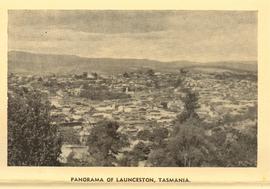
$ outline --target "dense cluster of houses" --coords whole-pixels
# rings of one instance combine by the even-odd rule
[[[146,129],[151,130],[156,125],[170,129],[173,121],[183,110],[183,103],[180,97],[184,94],[182,87],[188,87],[199,94],[199,103],[200,107],[196,113],[207,122],[211,122],[221,118],[228,114],[243,114],[249,107],[253,107],[257,105],[257,82],[243,79],[239,79],[231,77],[230,79],[219,79],[213,74],[198,72],[187,72],[183,77],[182,73],[152,73],[135,71],[135,72],[109,76],[101,76],[95,73],[84,73],[77,75],[56,75],[54,74],[43,76],[10,74],[8,79],[9,85],[9,91],[16,87],[24,87],[28,89],[38,88],[51,102],[51,111],[53,123],[61,128],[68,128],[75,131],[74,134],[78,139],[80,144],[72,144],[65,140],[62,148],[63,156],[67,157],[72,152],[76,151],[78,154],[87,153],[86,140],[92,129],[100,120],[109,119],[117,121],[120,125],[119,130],[134,139],[139,131]],[[98,100],[86,98],[80,95],[84,92],[90,92],[93,90],[102,91],[101,96],[106,90],[118,94],[125,94],[126,96],[120,98],[106,99]],[[248,125],[255,120],[246,120],[244,125]],[[180,77],[184,78],[182,83],[175,83]],[[238,124],[237,127],[241,128],[241,124]]]

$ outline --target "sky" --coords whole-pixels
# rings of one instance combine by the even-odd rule
[[[185,60],[202,62],[223,61],[252,61],[257,60],[257,11],[195,11],[171,10],[165,11],[149,10],[145,11],[109,10],[9,10],[8,15],[8,51],[14,50],[50,54],[66,54],[97,58],[127,58],[150,59],[162,61],[168,61]]]

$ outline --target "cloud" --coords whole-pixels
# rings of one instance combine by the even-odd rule
[[[240,60],[253,60],[257,59],[257,31],[256,12],[244,11],[19,11],[9,11],[9,25],[8,29],[9,39],[8,43],[9,50],[22,50],[43,53],[72,54],[89,57],[137,58],[144,58],[168,61],[169,60],[178,60],[183,59],[199,61]]]
[[[139,33],[155,31],[161,31],[167,28],[167,24],[166,20],[170,13],[171,12],[165,11],[112,11],[108,10],[104,11],[91,11],[79,10],[75,11],[73,10],[63,10],[59,11],[55,10],[33,10],[29,11],[25,10],[10,10],[9,13],[9,26],[25,26],[48,27],[57,27],[65,29],[71,29],[85,32],[94,33]]]

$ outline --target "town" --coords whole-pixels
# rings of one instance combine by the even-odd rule
[[[63,74],[34,75],[26,74],[10,73],[8,77],[8,88],[10,93],[19,88],[26,90],[38,89],[45,98],[49,99],[51,106],[51,113],[52,123],[58,127],[63,140],[61,159],[61,163],[68,163],[68,158],[72,152],[72,158],[80,160],[88,153],[89,146],[86,145],[87,138],[91,132],[91,130],[99,121],[106,120],[113,120],[119,123],[118,131],[128,136],[129,146],[123,149],[123,151],[131,151],[134,147],[140,143],[146,144],[150,141],[145,140],[141,137],[146,130],[152,132],[154,128],[165,128],[170,132],[173,127],[173,123],[176,118],[183,110],[184,105],[182,99],[187,88],[198,94],[199,103],[200,107],[196,111],[200,118],[207,125],[204,129],[206,135],[213,135],[217,130],[224,129],[233,129],[242,132],[254,132],[257,126],[257,74],[249,72],[238,72],[224,69],[198,68],[191,68],[187,69],[181,69],[177,72],[156,72],[152,69],[137,70],[132,72],[125,72],[121,74],[107,75],[84,72],[80,74]],[[137,166],[146,166],[146,159],[138,162]],[[120,154],[118,158],[122,158]],[[228,135],[227,138],[232,136]]]

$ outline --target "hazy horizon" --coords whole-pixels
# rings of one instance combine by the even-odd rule
[[[142,58],[123,58],[101,57],[88,57],[72,54],[68,54],[50,53],[41,53],[29,51],[13,50],[8,50],[8,53],[13,52],[27,53],[31,54],[40,55],[47,55],[70,56],[75,56],[79,58],[99,59],[125,59],[144,60],[155,61],[167,63],[174,62],[181,62],[181,61],[185,62],[202,63],[202,64],[205,63],[223,62],[243,62],[247,63],[248,62],[253,62],[257,63],[257,60],[228,60],[210,61],[195,61],[182,59],[178,60],[171,60],[166,61],[154,59]]]
[[[89,58],[115,58],[144,59],[155,60],[164,62],[175,61],[211,62],[224,61],[257,61],[257,11],[149,11],[127,11],[99,10],[95,11],[75,10],[10,10],[8,13],[9,17],[8,28],[8,51],[20,51],[43,54],[53,54],[72,55]]]

